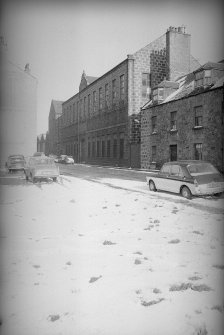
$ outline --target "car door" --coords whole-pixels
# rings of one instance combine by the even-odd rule
[[[169,177],[170,175],[170,164],[164,164],[160,171],[157,179],[155,185],[157,189],[165,191],[170,191],[170,185],[171,181]]]
[[[180,165],[176,164],[172,164],[171,166],[169,180],[170,178],[170,184],[169,182],[170,190],[170,191],[175,193],[179,193],[181,184],[183,180],[183,173],[181,168]]]

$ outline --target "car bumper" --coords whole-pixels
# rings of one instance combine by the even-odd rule
[[[220,183],[217,185],[200,185],[197,187],[195,187],[195,195],[211,195],[220,193],[224,192],[224,183]]]

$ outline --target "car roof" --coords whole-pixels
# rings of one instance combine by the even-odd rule
[[[165,166],[165,164],[174,165],[180,165],[185,166],[191,164],[202,164],[207,163],[211,164],[209,162],[200,160],[182,160],[178,161],[173,161],[164,163]]]

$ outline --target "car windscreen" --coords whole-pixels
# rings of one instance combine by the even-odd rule
[[[212,164],[208,163],[195,164],[191,163],[193,164],[189,164],[187,167],[188,170],[191,175],[194,176],[206,174],[211,174],[218,173],[218,171]]]
[[[12,162],[16,162],[25,160],[24,159],[24,157],[22,156],[12,156],[14,157],[9,157],[9,160]]]
[[[29,164],[32,165],[54,165],[54,160],[50,158],[45,158],[37,157],[39,158],[35,157],[37,158],[32,158],[29,160]]]

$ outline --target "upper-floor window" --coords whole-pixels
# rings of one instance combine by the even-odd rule
[[[177,128],[177,112],[175,111],[173,112],[171,112],[170,115],[170,129],[172,130],[176,130]]]
[[[77,101],[77,119],[79,123],[79,101]]]
[[[112,82],[112,103],[114,103],[116,98],[116,80],[115,78]]]
[[[203,70],[201,71],[196,73],[195,76],[195,87],[197,87],[209,85],[211,84],[211,70]]]
[[[95,114],[96,110],[96,100],[97,102],[96,97],[96,91],[94,91],[93,94],[93,111]]]
[[[159,101],[164,99],[164,88],[157,88],[153,90],[153,101]]]
[[[86,99],[87,101],[86,97],[84,97],[84,101],[83,112],[83,116],[85,119],[86,115]]]
[[[202,124],[203,118],[203,113],[202,106],[198,106],[194,108],[195,118],[195,122],[194,126],[197,127],[202,127],[203,123]]]
[[[154,115],[151,119],[152,123],[152,133],[155,133],[157,130],[157,117],[155,116]]]
[[[89,93],[88,98],[88,104],[87,108],[88,112],[88,118],[90,116],[90,112],[91,100],[91,96]]]
[[[103,99],[102,92],[102,88],[99,88],[99,109],[101,112],[103,105]]]
[[[150,91],[150,74],[148,73],[142,73],[142,98],[147,99],[149,99]]]
[[[120,99],[123,100],[124,100],[124,92],[125,94],[124,87],[124,75],[121,75],[120,78]]]
[[[108,107],[109,107],[109,86],[108,82],[105,86],[105,106]]]

